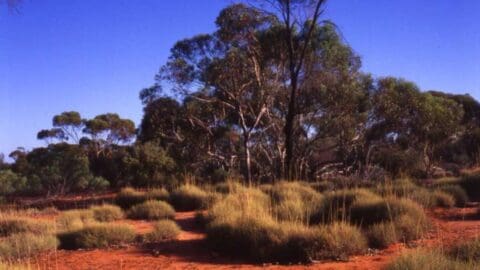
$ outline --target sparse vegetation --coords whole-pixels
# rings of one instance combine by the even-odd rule
[[[53,223],[45,221],[41,221],[30,218],[8,216],[6,217],[0,217],[0,237],[5,237],[20,233],[31,233],[37,235],[42,235],[54,232],[55,228]]]
[[[454,270],[471,270],[478,269],[478,264],[472,263],[468,263],[456,261],[445,256],[442,252],[434,250],[432,251],[422,250],[418,250],[409,251],[404,253],[387,265],[386,270]]]
[[[58,227],[59,231],[70,231],[82,228],[86,225],[89,225],[95,223],[94,215],[92,210],[86,209],[81,209],[79,210],[72,210],[64,211],[58,216],[56,220]]]
[[[117,194],[116,199],[115,201],[117,205],[124,209],[127,209],[137,204],[144,203],[147,199],[144,192],[137,191],[132,188],[124,188]]]
[[[174,219],[175,212],[171,205],[163,201],[150,200],[143,203],[132,206],[127,212],[128,218],[135,219],[145,219],[149,220],[166,219]]]

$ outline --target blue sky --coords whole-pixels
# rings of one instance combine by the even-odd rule
[[[179,39],[214,30],[214,21],[219,11],[233,1],[227,0],[178,0],[174,1],[152,0],[25,0],[17,13],[9,13],[4,5],[0,7],[0,151],[7,155],[18,146],[32,147],[44,144],[36,139],[37,130],[51,127],[52,116],[66,110],[75,110],[88,118],[104,112],[118,112],[121,117],[130,118],[138,124],[142,115],[142,107],[138,98],[139,90],[152,84],[155,73],[168,56],[170,47]],[[401,1],[381,0],[330,0],[324,17],[336,23],[345,39],[363,59],[363,70],[378,76],[394,75],[414,81],[424,90],[433,89],[456,93],[468,93],[480,100],[480,15],[480,0],[405,0]]]

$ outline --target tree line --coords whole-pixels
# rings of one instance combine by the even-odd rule
[[[207,182],[216,182],[231,178],[243,179],[247,182],[269,182],[285,179],[312,180],[340,177],[375,180],[405,175],[419,178],[458,173],[460,168],[477,165],[480,160],[480,104],[469,95],[456,95],[435,91],[421,91],[414,83],[401,78],[387,77],[376,78],[361,70],[361,59],[342,37],[334,23],[323,19],[325,0],[297,1],[259,1],[257,5],[233,4],[222,10],[216,20],[216,29],[213,33],[201,34],[178,41],[171,50],[169,58],[160,68],[151,87],[141,90],[139,95],[144,108],[143,118],[137,129],[132,121],[111,113],[100,115],[92,119],[83,119],[78,112],[64,112],[53,117],[53,128],[39,131],[37,138],[47,141],[47,145],[28,152],[20,149],[10,154],[15,163],[1,165],[0,179],[10,191],[20,189],[42,193],[61,193],[107,187],[172,185],[188,176]]]

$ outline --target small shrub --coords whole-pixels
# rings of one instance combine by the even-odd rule
[[[238,190],[243,188],[243,187],[240,183],[232,181],[228,181],[226,182],[218,183],[214,185],[214,190],[219,193],[224,194],[229,194],[238,191]]]
[[[104,205],[100,206],[95,206],[91,208],[91,209],[93,213],[93,217],[96,221],[103,222],[109,222],[121,219],[123,218],[123,212],[120,207],[112,205]]]
[[[58,216],[56,220],[59,230],[63,231],[67,231],[76,230],[82,228],[86,225],[89,225],[95,222],[93,211],[89,210],[67,210],[69,211],[64,211]]]
[[[191,185],[184,185],[173,191],[170,197],[170,201],[171,203],[177,211],[191,211],[196,210],[203,209],[208,206],[208,204],[211,198],[209,197],[208,193],[201,189],[195,186]]]
[[[117,246],[134,242],[136,236],[133,228],[129,225],[117,224],[99,224],[95,225],[89,226],[79,230],[65,233],[59,235],[60,243],[60,248],[65,249],[78,249],[85,248],[83,249],[101,248]]]
[[[56,237],[52,235],[48,235],[42,234],[37,235],[32,233],[18,233],[10,236],[4,239],[0,243],[0,259],[7,260],[12,260],[25,258],[30,257],[42,252],[51,251],[56,249],[58,245],[58,241]]]
[[[472,264],[468,264],[455,261],[450,259],[440,252],[438,251],[414,250],[402,254],[386,266],[386,270],[469,270],[478,269]]]
[[[464,189],[458,185],[447,185],[440,187],[440,190],[444,192],[453,196],[455,200],[455,206],[460,207],[464,207],[467,203],[469,200],[468,196]]]
[[[14,217],[2,217],[0,220],[0,237],[4,237],[19,233],[25,233],[29,232],[35,234],[35,235],[52,233],[55,230],[54,225],[50,222],[36,220],[28,218]]]
[[[133,207],[127,211],[127,216],[132,219],[145,219],[149,220],[162,219],[173,219],[175,215],[175,212],[171,205],[163,201],[157,201],[151,200],[143,203],[132,206]]]
[[[181,231],[179,227],[174,221],[168,220],[160,220],[154,224],[154,228],[152,232],[147,233],[145,236],[144,241],[148,243],[159,242],[167,240],[172,240],[174,239],[179,235]]]
[[[403,215],[395,219],[395,224],[398,240],[405,242],[416,240],[420,238],[425,234],[428,229],[429,225],[428,221],[425,219],[419,219],[412,215]]]
[[[447,193],[442,191],[437,190],[432,193],[432,205],[436,207],[450,208],[451,207],[455,206],[455,198],[451,195]]]
[[[134,205],[139,204],[144,202],[148,199],[147,198],[144,192],[136,191],[135,189],[131,188],[124,188],[118,193],[114,202],[118,205],[123,209],[127,209],[133,206]]]
[[[335,186],[334,183],[327,181],[322,181],[318,182],[310,183],[310,186],[315,190],[318,192],[323,192],[330,191],[334,190]]]
[[[366,233],[367,239],[368,237],[369,246],[375,248],[385,248],[394,243],[398,241],[397,239],[396,228],[394,222],[381,222],[373,225],[369,227]]]
[[[480,175],[468,175],[470,176],[465,176],[461,178],[449,178],[438,180],[435,184],[438,186],[443,187],[441,186],[457,185],[461,187],[467,194],[470,200],[472,201],[476,201],[480,200]]]

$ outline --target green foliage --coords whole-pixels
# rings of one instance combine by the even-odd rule
[[[96,221],[103,222],[109,222],[121,219],[123,218],[123,211],[117,206],[112,205],[108,205],[104,205],[91,207],[91,211],[93,212],[93,217]]]
[[[134,243],[136,236],[134,229],[130,225],[116,224],[98,224],[85,227],[81,229],[63,233],[58,235],[60,242],[60,249],[83,249],[104,248]]]
[[[132,188],[123,188],[117,195],[115,201],[115,203],[124,209],[127,209],[137,204],[144,203],[147,199],[145,193],[136,190]]]
[[[27,183],[27,179],[15,173],[10,170],[0,170],[0,196],[4,196],[13,194],[18,193],[22,193],[26,188]]]
[[[175,239],[180,233],[181,232],[180,228],[174,221],[168,220],[159,220],[161,221],[157,221],[154,225],[153,231],[150,232],[145,235],[144,240],[144,241],[148,243],[152,243]]]
[[[15,234],[1,240],[0,242],[0,260],[13,260],[31,257],[43,252],[52,251],[56,249],[58,245],[58,241],[56,237],[52,235],[46,234],[21,233]]]
[[[149,220],[166,219],[173,219],[175,215],[175,212],[171,205],[163,201],[150,200],[143,203],[135,205],[130,208],[127,213],[127,217],[133,219],[145,219]]]

